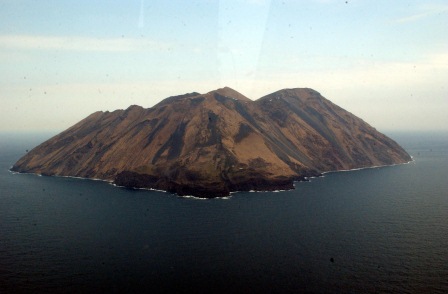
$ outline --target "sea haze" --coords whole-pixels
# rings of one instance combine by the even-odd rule
[[[448,135],[443,133],[421,134],[395,134],[391,135],[414,157],[414,162],[396,166],[326,174],[309,182],[295,183],[296,190],[283,192],[236,193],[227,199],[200,200],[175,196],[168,193],[117,188],[105,182],[57,177],[43,177],[27,174],[13,174],[8,170],[26,151],[48,138],[48,134],[22,136],[7,134],[0,135],[0,292],[111,292],[149,291],[160,292],[237,292],[392,293],[444,293],[448,292],[448,160]]]

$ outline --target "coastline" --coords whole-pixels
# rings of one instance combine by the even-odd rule
[[[323,172],[316,176],[299,176],[302,179],[292,180],[292,189],[258,190],[245,190],[229,191],[229,195],[224,196],[204,197],[197,196],[191,195],[180,195],[175,192],[171,192],[167,190],[158,189],[146,187],[131,187],[119,185],[114,182],[116,181],[96,178],[87,178],[75,176],[48,175],[44,175],[36,173],[22,172],[13,171],[12,166],[7,170],[13,174],[26,174],[38,176],[47,176],[52,177],[71,178],[80,180],[84,180],[101,181],[107,183],[115,187],[136,190],[152,191],[161,192],[184,198],[197,200],[218,199],[228,200],[235,194],[242,192],[255,193],[264,193],[269,192],[278,193],[287,191],[294,190],[296,186],[296,183],[303,182],[310,182],[313,178],[325,177],[325,175],[334,173],[360,171],[360,170],[382,168],[387,167],[391,167],[399,165],[409,164],[415,162],[413,156],[411,156],[411,160],[407,162],[401,163],[397,163],[388,165],[384,165],[365,167],[343,170],[338,170]]]
[[[357,168],[345,170],[336,170],[332,171],[322,172],[321,175],[330,174],[328,173],[346,172],[355,171],[359,170],[372,169],[379,168],[390,167],[407,164],[414,162],[416,162],[415,161],[412,155],[411,158],[411,160],[407,162],[401,163],[397,163],[388,165],[384,165],[365,167]]]

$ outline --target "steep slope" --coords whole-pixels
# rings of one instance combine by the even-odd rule
[[[280,127],[281,131],[278,136],[279,142],[289,142],[297,152],[302,154],[310,165],[321,171],[349,169],[372,166],[387,165],[410,160],[409,155],[395,142],[379,132],[361,119],[346,111],[323,97],[317,92],[311,89],[285,89],[266,96],[256,101],[267,115]]]
[[[15,164],[11,170],[49,175],[74,176],[114,181],[118,185],[132,187],[162,189],[182,195],[192,195],[204,197],[214,197],[228,195],[230,191],[288,189],[293,188],[293,180],[298,180],[327,171],[407,162],[411,158],[400,146],[358,118],[330,102],[312,89],[288,89],[279,91],[254,101],[227,87],[204,94],[194,93],[170,97],[149,109],[134,106],[112,112],[96,112],[65,131],[33,149]]]

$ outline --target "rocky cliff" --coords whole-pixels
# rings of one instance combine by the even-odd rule
[[[108,180],[122,186],[159,189],[183,195],[193,195],[201,197],[214,197],[228,195],[230,191],[292,189],[294,181],[317,175],[323,172],[409,162],[411,158],[396,142],[379,132],[362,120],[334,104],[312,89],[284,89],[254,101],[227,87],[204,94],[192,93],[167,98],[148,110],[134,105],[125,110],[117,110],[113,112],[96,112],[30,151],[12,167],[12,171],[35,173],[45,175],[73,176]]]

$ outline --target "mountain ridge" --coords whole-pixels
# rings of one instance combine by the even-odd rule
[[[195,92],[166,98],[151,108],[145,108],[133,105],[124,110],[117,110],[113,112],[95,112],[66,130],[31,150],[12,167],[12,171],[38,173],[48,175],[74,176],[104,179],[121,186],[164,190],[181,195],[190,195],[209,198],[229,195],[231,191],[293,189],[293,180],[301,180],[324,172],[408,162],[412,159],[396,142],[377,131],[362,120],[329,101],[316,91],[308,88],[282,89],[253,101],[229,87],[225,87],[203,94]]]

